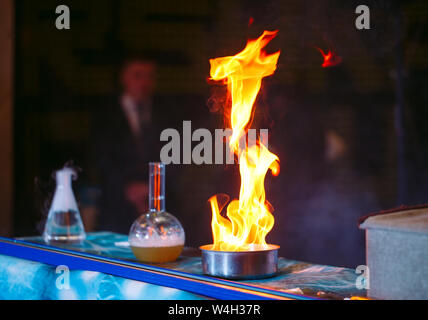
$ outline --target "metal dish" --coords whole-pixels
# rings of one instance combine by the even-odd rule
[[[275,245],[270,245],[265,249],[246,251],[239,251],[235,252],[229,251],[219,251],[211,250],[212,245],[206,245],[199,248],[202,250],[202,260],[203,272],[208,275],[228,279],[260,279],[274,276],[278,270],[278,251],[280,247]]]

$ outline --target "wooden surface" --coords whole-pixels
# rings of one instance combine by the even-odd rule
[[[1,205],[0,216],[0,235],[10,235],[12,226],[12,208],[13,186],[13,71],[14,67],[13,62],[14,20],[14,15],[13,0],[2,0],[0,3],[0,94],[0,147],[0,200]]]

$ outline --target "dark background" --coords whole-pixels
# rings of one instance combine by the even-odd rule
[[[192,120],[193,129],[201,127],[221,127],[221,120],[209,111],[207,104],[213,89],[207,82],[210,58],[235,54],[243,48],[247,39],[259,36],[263,30],[279,29],[279,33],[269,46],[269,50],[282,50],[276,75],[265,80],[258,103],[263,117],[270,130],[269,147],[281,157],[282,174],[266,180],[267,198],[274,207],[276,222],[268,241],[282,245],[281,254],[289,258],[321,263],[353,267],[364,262],[364,233],[358,229],[357,218],[371,212],[404,204],[425,203],[428,191],[426,170],[428,133],[425,123],[428,93],[425,84],[428,51],[427,40],[428,3],[424,1],[365,1],[371,10],[371,31],[355,29],[355,9],[360,1],[323,0],[317,1],[252,1],[208,0],[186,1],[164,0],[42,1],[16,0],[15,183],[14,231],[16,237],[38,234],[52,186],[51,173],[71,158],[83,170],[74,188],[83,203],[85,190],[96,188],[97,179],[90,154],[91,112],[104,98],[117,90],[117,69],[121,57],[130,52],[150,52],[158,61],[158,95],[174,101],[173,108],[183,108],[182,120]],[[180,190],[167,191],[177,193],[181,200],[166,207],[183,222],[189,247],[211,242],[211,215],[207,201],[213,194],[225,192],[237,197],[239,181],[236,167],[180,165]],[[71,12],[71,30],[60,31],[55,28],[55,7],[61,4],[69,5]],[[344,59],[340,65],[332,68],[321,68],[322,58],[315,45],[325,50],[332,49]],[[335,161],[326,158],[327,138],[332,133],[342,141],[344,152]],[[251,16],[255,22],[249,26]]]

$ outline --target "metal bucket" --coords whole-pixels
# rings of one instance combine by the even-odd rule
[[[269,245],[267,249],[250,251],[240,251],[236,252],[226,251],[217,251],[211,250],[212,245],[206,245],[199,248],[202,250],[202,260],[203,272],[208,275],[228,279],[260,279],[275,276],[278,270],[278,251],[280,247],[275,245]]]

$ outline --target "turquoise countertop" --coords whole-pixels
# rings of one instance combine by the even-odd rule
[[[179,285],[175,286],[175,281],[167,282],[167,285],[160,285],[151,277],[147,277],[147,281],[136,281],[134,277],[127,278],[118,276],[114,273],[100,272],[94,267],[67,270],[67,266],[58,267],[61,261],[61,257],[49,264],[38,262],[37,256],[26,259],[14,253],[11,248],[2,250],[2,243],[0,243],[0,275],[0,299],[108,299],[141,300],[148,299],[173,300],[206,299],[213,298],[210,294],[210,290],[195,289],[190,285],[188,290],[182,290],[187,286]],[[358,289],[356,285],[358,274],[351,269],[311,264],[279,258],[279,275],[269,279],[245,281],[228,281],[207,277],[202,274],[201,260],[196,250],[187,249],[176,262],[152,266],[156,269],[149,271],[155,273],[159,270],[167,270],[170,277],[187,278],[196,283],[202,283],[207,286],[229,286],[238,290],[249,290],[261,295],[270,295],[278,297],[313,298],[344,299],[356,296],[365,297],[367,291]],[[119,261],[133,269],[139,266],[127,243],[127,236],[106,232],[89,234],[86,241],[82,245],[57,248],[59,252],[66,248],[66,252],[87,254],[91,257],[99,257]],[[42,244],[41,237],[19,239],[21,243]],[[137,279],[146,280],[144,275]]]

